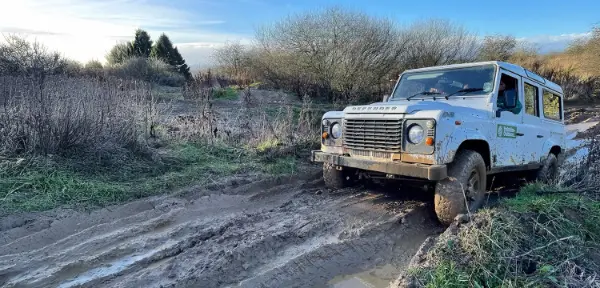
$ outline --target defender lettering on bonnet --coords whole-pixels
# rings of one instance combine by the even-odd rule
[[[563,91],[560,86],[522,67],[504,62],[490,61],[423,68],[403,71],[389,97],[384,97],[385,101],[368,105],[346,107],[343,111],[331,111],[323,114],[321,149],[311,152],[312,161],[323,163],[323,175],[326,185],[333,188],[342,188],[362,179],[393,179],[407,183],[423,182],[435,189],[434,205],[439,221],[448,225],[456,215],[479,208],[483,202],[488,176],[496,173],[517,172],[531,180],[553,181],[557,174],[560,156],[565,145],[565,133],[563,119]],[[544,97],[552,97],[559,110],[545,117],[544,113],[527,113],[527,111],[543,111]],[[527,97],[523,96],[524,85],[528,86]]]

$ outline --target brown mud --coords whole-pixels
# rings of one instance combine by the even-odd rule
[[[57,210],[43,213],[11,216],[0,220],[0,286],[5,287],[333,287],[339,287],[345,276],[360,273],[373,275],[372,286],[394,280],[426,238],[442,231],[432,212],[427,194],[417,191],[406,192],[377,187],[360,187],[331,191],[325,189],[318,169],[310,177],[282,177],[259,181],[230,181],[216,189],[194,188],[178,196],[154,197],[87,213],[68,210]]]

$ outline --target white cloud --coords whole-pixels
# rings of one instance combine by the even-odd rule
[[[211,26],[222,24],[223,20],[172,8],[166,0],[164,4],[154,4],[144,0],[0,0],[0,33],[18,33],[28,36],[46,45],[49,49],[61,52],[68,57],[82,62],[94,59],[104,61],[104,57],[113,45],[119,42],[132,39],[135,29],[143,28],[155,39],[163,32],[167,34],[176,45],[180,43],[195,43],[209,47],[213,45],[222,45],[225,41],[244,38],[244,35],[228,34],[222,34],[211,31]],[[194,55],[194,49],[180,48],[185,59],[190,58],[187,62],[192,65],[203,61],[204,52]]]
[[[555,35],[542,35],[526,37],[519,38],[516,40],[527,42],[536,45],[541,53],[545,53],[561,51],[567,48],[569,44],[576,40],[583,39],[591,36],[590,31],[585,33],[575,33]]]
[[[247,37],[222,37],[215,37],[213,41],[198,42],[182,43],[177,43],[178,49],[185,58],[187,63],[192,63],[191,67],[194,69],[205,68],[215,63],[214,61],[213,54],[217,48],[222,47],[228,41],[233,39],[241,44],[248,45],[253,41]]]

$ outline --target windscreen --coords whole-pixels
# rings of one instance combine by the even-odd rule
[[[494,87],[494,81],[495,67],[491,65],[479,66],[438,70],[405,73],[401,77],[400,81],[395,90],[391,100],[410,99],[416,99],[426,97],[447,97],[457,95],[479,95],[488,93],[492,91]]]

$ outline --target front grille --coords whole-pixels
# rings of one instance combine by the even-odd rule
[[[402,144],[402,119],[344,119],[343,130],[343,145],[347,148],[358,150],[364,150],[388,152],[396,153],[400,152]]]

